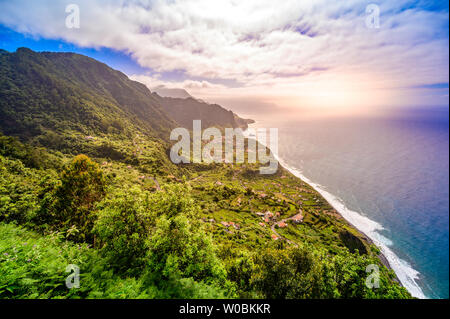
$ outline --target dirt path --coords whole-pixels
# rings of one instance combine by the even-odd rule
[[[158,191],[161,191],[161,187],[160,187],[159,183],[156,178],[152,176],[151,179],[152,177],[152,179],[155,183],[156,187]]]
[[[190,183],[195,181],[201,177],[203,176],[199,175],[197,176],[192,179],[188,181]]]

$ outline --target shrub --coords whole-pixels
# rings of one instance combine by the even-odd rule
[[[127,192],[121,192],[106,200],[102,205],[103,207],[98,214],[98,218],[95,223],[93,231],[96,236],[94,246],[99,247],[112,266],[120,271],[134,272],[143,266],[148,249],[148,239],[151,229],[152,224],[154,224],[153,215],[149,209],[148,200],[148,193],[143,192],[136,187]]]

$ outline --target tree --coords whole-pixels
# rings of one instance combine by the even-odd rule
[[[255,261],[256,266],[254,275],[252,277],[252,284],[265,298],[274,299],[281,299],[286,297],[292,285],[291,283],[294,276],[294,268],[292,264],[287,250],[268,249],[263,253],[256,256]]]
[[[195,281],[209,283],[224,283],[226,276],[225,268],[217,256],[215,247],[210,236],[206,234],[196,216],[200,210],[194,204],[188,190],[185,186],[169,185],[161,192],[156,193],[150,201],[153,209],[159,216],[156,223],[156,231],[152,234],[149,244],[149,257],[148,266],[154,281],[161,283],[179,282],[183,278],[191,278]]]
[[[296,299],[307,298],[327,298],[331,297],[325,294],[329,291],[323,281],[323,277],[321,265],[321,259],[317,257],[317,253],[312,247],[300,246],[299,247],[284,249],[268,249],[263,253],[256,256],[255,261],[256,266],[251,281],[257,291],[261,293],[264,297],[272,299],[279,299],[292,298]]]
[[[96,163],[92,161],[85,155],[79,155],[74,158],[70,164],[66,166],[61,175],[61,183],[57,186],[52,198],[44,200],[43,205],[42,212],[45,216],[44,220],[53,225],[67,232],[68,237],[76,241],[92,241],[93,238],[91,232],[95,217],[93,213],[96,203],[102,199],[105,195],[105,189],[106,185],[104,176],[102,171]]]

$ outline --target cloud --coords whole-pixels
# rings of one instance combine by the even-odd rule
[[[370,2],[358,0],[338,1],[257,0],[253,1],[216,1],[204,0],[182,1],[77,1],[80,7],[80,29],[65,28],[65,6],[74,1],[31,1],[20,0],[12,2],[1,1],[0,22],[20,32],[40,37],[60,39],[85,47],[107,47],[127,52],[142,66],[150,68],[162,76],[167,72],[182,70],[191,81],[184,80],[176,85],[207,94],[224,94],[225,85],[213,84],[222,79],[241,83],[241,88],[229,88],[228,94],[266,94],[275,96],[300,95],[315,91],[325,83],[330,92],[355,89],[363,91],[416,86],[448,81],[448,11],[432,11],[412,4],[421,3],[406,0],[392,1],[378,1],[380,8],[380,29],[371,29],[366,26],[366,5]],[[157,78],[145,79],[141,77],[142,81],[162,81]]]
[[[206,81],[185,80],[181,82],[167,81],[162,80],[159,78],[146,75],[141,75],[137,74],[135,75],[130,75],[130,79],[140,82],[144,84],[151,89],[156,87],[160,87],[172,89],[177,88],[182,88],[194,94],[199,92],[203,95],[206,91],[210,91],[210,93],[227,89],[227,87],[220,84],[216,84]]]

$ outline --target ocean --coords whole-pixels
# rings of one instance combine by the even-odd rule
[[[260,114],[251,116],[256,122],[251,128],[278,128],[279,143],[278,156],[282,165],[314,187],[350,222],[369,237],[379,246],[402,283],[413,296],[420,298],[449,298],[449,113],[447,108],[438,108],[405,110],[380,117],[354,117],[314,118],[304,119],[300,116],[279,113],[275,116]]]

